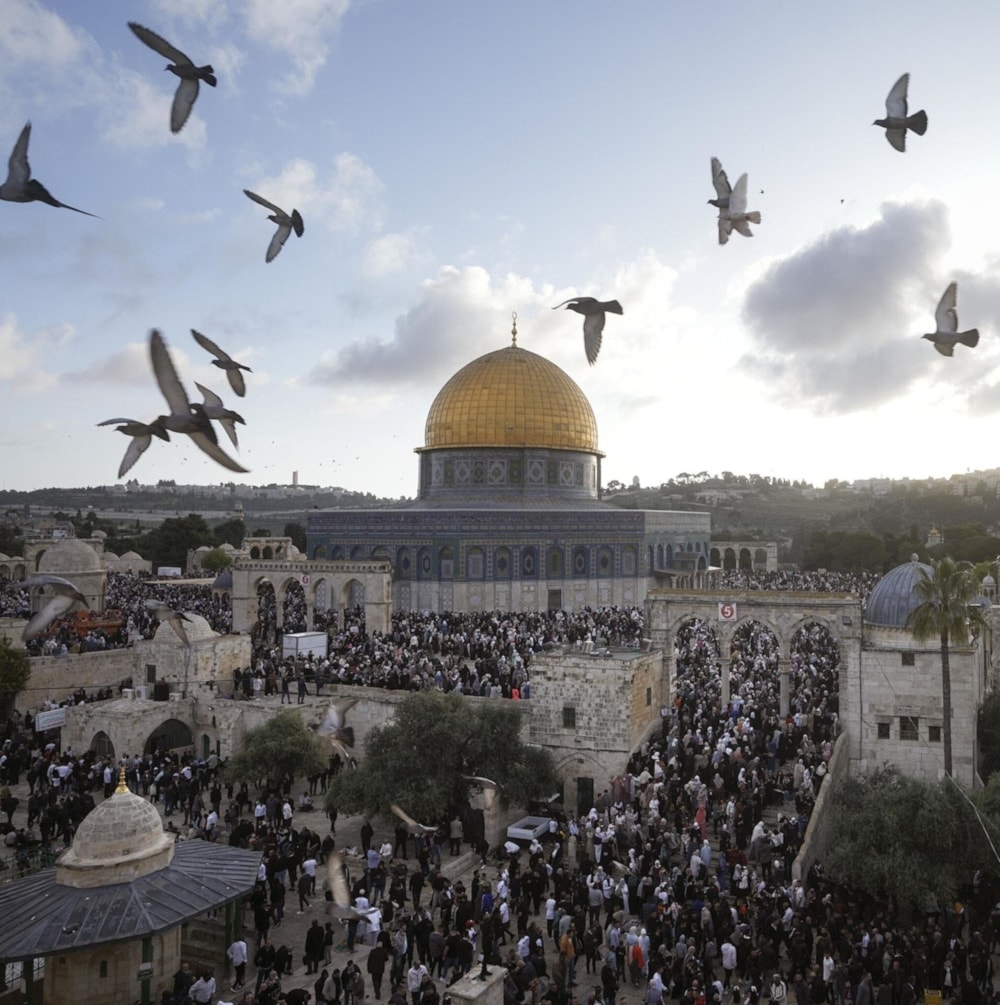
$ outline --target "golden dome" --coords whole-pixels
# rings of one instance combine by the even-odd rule
[[[555,364],[539,355],[513,345],[474,359],[450,378],[432,403],[426,422],[424,450],[460,447],[532,447],[599,452],[596,419],[587,398],[573,380]]]

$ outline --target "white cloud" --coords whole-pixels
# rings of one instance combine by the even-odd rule
[[[155,0],[156,6],[163,16],[177,21],[190,28],[202,27],[212,29],[218,28],[228,20],[229,15],[226,0]]]
[[[289,212],[298,207],[308,228],[311,217],[317,217],[333,230],[355,233],[362,229],[377,229],[381,225],[382,211],[380,198],[383,187],[375,172],[358,156],[345,152],[335,156],[332,172],[325,178],[313,162],[303,159],[295,159],[287,163],[278,176],[264,179],[250,187],[255,192]]]
[[[247,31],[255,40],[289,57],[294,67],[279,84],[279,89],[288,93],[300,95],[310,92],[317,74],[326,61],[332,40],[350,6],[350,0],[249,0],[244,7]]]
[[[53,358],[52,354],[64,347],[75,335],[75,330],[68,324],[55,325],[26,334],[19,330],[16,315],[9,313],[0,320],[0,383],[8,384],[13,391],[36,392],[52,386],[57,379],[55,374],[43,370],[43,365]]]
[[[366,277],[374,279],[428,264],[432,256],[428,250],[420,246],[413,231],[387,234],[370,242],[363,252],[362,271]]]
[[[115,384],[131,386],[149,384],[152,397],[157,393],[150,368],[149,353],[146,342],[130,342],[110,355],[97,360],[71,375],[64,375],[64,380],[89,384],[96,383],[100,385]],[[157,405],[161,404],[157,398]]]

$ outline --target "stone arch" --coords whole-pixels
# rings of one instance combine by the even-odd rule
[[[36,553],[34,562],[35,568],[36,573],[40,566],[41,560],[47,549],[42,549]]]
[[[538,562],[536,549],[532,547],[527,547],[522,550],[521,559],[521,572],[522,578],[529,579],[537,578],[538,574]]]
[[[546,559],[546,576],[550,579],[562,579],[565,573],[563,548],[556,546],[552,546],[547,550]]]
[[[398,548],[396,553],[395,570],[396,574],[399,578],[406,579],[412,578],[413,570],[413,560],[411,556],[411,548],[404,546]]]
[[[753,568],[756,570],[766,570],[767,566],[768,557],[766,548],[755,548],[753,554]]]
[[[388,547],[384,545],[377,545],[372,551],[371,558],[377,560],[381,559],[386,560],[390,560],[390,555]]]
[[[278,620],[277,595],[273,584],[267,577],[261,577],[254,586],[254,590],[257,600],[257,622],[259,633],[259,641],[274,639]]]
[[[653,546],[652,544],[648,546],[648,574],[651,575],[655,573],[655,555]]]
[[[358,544],[351,547],[349,556],[351,560],[363,560],[365,557],[365,546]]]
[[[17,580],[23,580],[26,576],[26,567],[24,563],[19,563],[13,567],[13,578]]]
[[[466,570],[465,575],[467,580],[482,580],[485,575],[485,568],[486,564],[485,555],[485,550],[481,547],[475,546],[468,549],[466,556]]]
[[[418,580],[430,580],[433,575],[433,564],[430,549],[426,547],[421,547],[417,553],[417,576]]]
[[[339,545],[333,545],[331,552],[331,560],[337,561],[341,561],[345,560],[345,554],[343,546]]]
[[[727,547],[724,552],[723,557],[723,569],[726,571],[733,571],[737,569],[737,558],[736,551],[731,547]]]
[[[597,575],[600,577],[608,577],[614,575],[614,553],[612,548],[608,546],[602,546],[598,549],[597,562]]]
[[[665,551],[665,568],[673,568],[674,564],[674,549],[672,544],[667,544]]]
[[[102,757],[111,759],[115,759],[115,747],[109,735],[104,730],[98,730],[94,735],[91,741],[89,749],[93,753],[98,757]]]
[[[741,571],[752,571],[752,557],[750,549],[744,546],[739,549],[738,566]]]
[[[281,591],[282,603],[282,619],[281,624],[284,632],[300,632],[308,630],[308,607],[305,594],[302,584],[297,578],[289,578],[282,583]]]
[[[355,578],[350,578],[341,586],[341,605],[350,611],[358,607],[363,608],[365,603],[365,588],[363,583],[359,580]]]
[[[7,579],[11,579],[11,569],[9,565],[5,563],[0,563],[0,575]]]
[[[818,693],[826,695],[821,700],[827,713],[839,712],[840,645],[836,635],[824,619],[806,617],[789,635],[789,665],[790,673],[789,686],[790,696],[797,696],[806,691],[812,692],[811,705],[816,707]]]
[[[144,745],[144,755],[149,755],[161,750],[168,752],[184,750],[188,748],[193,748],[194,740],[190,727],[180,719],[168,718],[158,725],[149,735]]]
[[[268,560],[273,558],[274,556],[272,547],[270,545],[266,545],[262,548],[261,555],[262,560]]]
[[[454,550],[449,546],[442,546],[438,552],[438,563],[439,575],[442,580],[449,580],[454,578]]]
[[[706,559],[704,554],[698,556],[697,561],[697,568],[700,570],[704,570],[707,568],[707,564]]]
[[[255,545],[250,548],[250,558],[254,560],[259,560],[261,556],[260,548]]]
[[[664,547],[662,543],[656,544],[656,568],[661,569],[665,568],[664,562],[665,560]]]
[[[589,550],[586,546],[578,545],[573,547],[572,556],[572,573],[574,577],[582,578],[589,575]]]
[[[711,565],[715,567],[720,567],[722,559],[721,558],[719,549],[716,547],[712,547],[709,552]]]
[[[502,546],[495,549],[493,562],[494,574],[494,578],[500,580],[508,580],[512,578],[513,572],[513,562],[510,548]]]

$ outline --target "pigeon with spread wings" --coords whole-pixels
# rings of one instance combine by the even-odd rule
[[[748,176],[745,172],[738,180],[729,197],[728,207],[720,210],[718,221],[718,235],[719,245],[727,244],[731,232],[735,230],[746,237],[753,237],[748,223],[761,224],[761,214],[757,211],[747,211],[747,194]]]
[[[191,334],[201,347],[216,357],[212,362],[213,365],[225,371],[230,385],[237,396],[244,397],[246,393],[245,382],[241,370],[252,372],[251,368],[234,360],[213,341],[196,330],[191,329]]]
[[[32,616],[22,633],[22,640],[26,641],[43,633],[53,622],[71,609],[78,602],[89,608],[89,604],[86,598],[74,584],[65,578],[49,574],[39,574],[31,577],[21,583],[13,584],[21,588],[32,589],[36,587],[44,587],[52,591],[53,596],[41,609]]]
[[[190,645],[190,641],[184,626],[185,622],[190,625],[191,621],[182,612],[174,610],[165,603],[156,599],[147,599],[144,604],[147,610],[161,623],[168,623],[185,645]]]
[[[711,157],[712,180],[716,193],[716,198],[708,200],[708,203],[721,210],[728,209],[732,188],[718,158]]]
[[[170,118],[170,128],[173,133],[178,133],[186,123],[199,93],[199,80],[203,81],[213,87],[218,84],[212,65],[198,67],[187,55],[172,45],[155,32],[131,20],[128,25],[131,30],[144,44],[170,61],[165,69],[171,72],[180,79],[172,104]]]
[[[153,435],[169,442],[169,434],[159,423],[159,419],[151,423],[144,423],[137,420],[126,418],[114,418],[98,423],[98,426],[116,425],[117,430],[131,438],[129,445],[118,470],[118,479],[122,478],[138,460],[149,446]]]
[[[247,471],[219,447],[215,431],[203,405],[191,403],[182,385],[160,331],[152,330],[150,337],[150,351],[153,370],[160,388],[171,410],[170,414],[161,416],[156,421],[169,431],[188,435],[201,450],[218,463],[229,470],[240,473]]]
[[[39,182],[31,177],[31,171],[28,159],[28,148],[31,130],[30,120],[23,128],[9,158],[7,179],[0,186],[0,200],[22,203],[40,201],[58,208],[66,208],[76,212],[96,218],[95,214],[90,213],[59,201]]]
[[[588,363],[594,365],[601,347],[607,312],[623,315],[623,309],[617,300],[602,302],[592,297],[576,297],[567,300],[553,308],[558,310],[561,306],[585,316],[583,328],[585,352]]]
[[[378,913],[379,909],[359,910],[353,906],[342,857],[338,851],[332,849],[327,860],[327,880],[332,897],[333,913],[343,918],[358,920],[366,920]]]
[[[908,93],[909,73],[904,73],[893,86],[886,99],[886,118],[875,120],[873,124],[885,128],[887,141],[899,152],[906,152],[906,134],[908,129],[919,135],[925,135],[928,122],[926,112],[922,110],[911,115],[908,114]]]
[[[961,344],[973,349],[979,344],[979,329],[972,329],[962,332],[958,332],[957,299],[957,283],[952,282],[946,289],[940,300],[935,313],[936,332],[921,336],[925,339],[931,341],[937,351],[944,355],[952,358],[956,344]]]
[[[297,209],[293,209],[292,214],[288,214],[278,206],[249,190],[244,189],[244,193],[252,200],[273,212],[268,219],[276,224],[278,228],[271,240],[267,249],[265,261],[269,263],[276,257],[293,230],[299,238],[304,233],[304,222]]]
[[[219,422],[227,434],[234,447],[238,448],[238,442],[235,423],[246,424],[242,416],[230,409],[226,408],[220,396],[210,389],[195,381],[195,385],[203,396],[202,408],[209,419]]]

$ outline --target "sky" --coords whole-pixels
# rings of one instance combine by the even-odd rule
[[[149,330],[161,330],[190,397],[200,381],[243,416],[238,457],[250,473],[233,476],[180,435],[152,445],[125,478],[201,483],[229,482],[337,485],[382,496],[414,496],[426,414],[441,385],[465,363],[508,344],[515,310],[519,345],[552,359],[582,388],[596,412],[604,480],[656,484],[684,471],[755,473],[810,480],[937,476],[999,465],[988,444],[1000,402],[1000,235],[994,202],[1000,142],[991,126],[1000,92],[1000,5],[990,2],[731,3],[423,0],[110,0],[100,3],[0,0],[0,149],[10,150],[29,119],[31,172],[57,199],[100,216],[100,220],[41,204],[0,202],[0,490],[114,484],[127,440],[100,421],[119,416],[147,421],[167,410],[149,367]],[[125,25],[130,19],[144,24],[217,74],[178,136],[168,130],[175,76]],[[755,235],[718,246],[710,157],[719,157],[732,182],[747,171]],[[910,72],[910,112],[926,108],[930,127],[898,154],[877,126],[889,89],[902,72]],[[980,346],[945,359],[926,340],[940,295],[957,280],[960,328],[979,327]],[[579,315],[552,307],[577,294],[620,300],[625,314],[608,318],[599,359],[587,366]],[[264,264],[274,226],[242,188],[302,214],[306,231]],[[189,333],[195,327],[253,369],[240,400]]]

